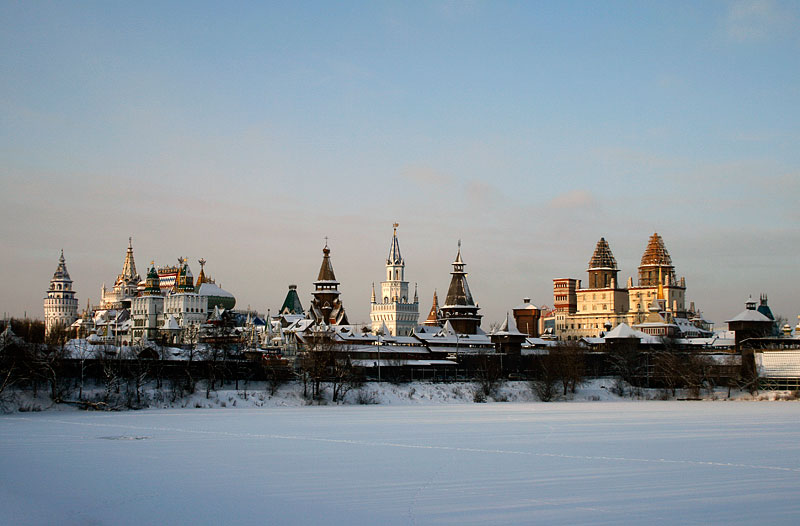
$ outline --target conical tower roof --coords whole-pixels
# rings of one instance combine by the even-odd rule
[[[642,257],[640,266],[660,266],[671,267],[672,263],[671,258],[665,246],[662,238],[658,233],[654,233],[650,238],[648,244]]]
[[[438,326],[438,309],[439,311],[437,291],[434,291],[432,307],[428,316],[424,324],[428,326]]]
[[[401,256],[399,244],[396,233],[397,233],[397,228],[399,225],[398,223],[394,223],[393,227],[394,229],[393,236],[387,261],[387,265],[403,265],[403,260]]]
[[[66,267],[65,262],[64,254],[62,249],[57,268],[53,276],[52,280],[67,281],[72,281]]]
[[[136,271],[132,245],[132,238],[129,236],[129,246],[128,246],[122,272],[118,278],[127,281],[136,281],[138,284],[139,277]]]
[[[336,278],[335,275],[330,258],[330,250],[326,244],[323,250],[323,259],[318,276],[317,281],[327,281],[336,282]]]
[[[304,314],[300,299],[297,293],[297,285],[291,284],[293,285],[289,285],[289,290],[285,299],[279,311],[280,314]]]
[[[466,278],[467,274],[464,270],[465,265],[462,260],[460,251],[461,244],[459,240],[459,247],[456,259],[453,263],[453,268],[451,281],[446,298],[445,306],[475,306]]]
[[[607,241],[602,236],[597,244],[594,252],[589,262],[589,270],[604,269],[617,270],[617,264],[612,252]]]

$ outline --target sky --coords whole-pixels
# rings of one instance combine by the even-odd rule
[[[800,309],[800,208],[800,3],[758,0],[727,2],[182,2],[2,2],[0,17],[0,311],[43,318],[42,300],[63,248],[80,304],[99,302],[101,284],[112,285],[121,269],[130,235],[139,273],[187,256],[196,276],[202,256],[208,273],[237,297],[237,307],[277,311],[290,284],[296,284],[304,305],[309,304],[326,237],[350,322],[367,322],[372,281],[379,287],[395,221],[408,279],[419,286],[421,319],[427,315],[434,289],[445,295],[459,239],[473,295],[481,307],[485,329],[528,296],[538,305],[552,305],[552,278],[584,278],[596,241],[605,236],[617,260],[622,281],[634,275],[651,233],[661,233],[679,276],[686,277],[687,295],[718,327],[743,309],[747,297],[767,293],[772,310],[795,326]]]

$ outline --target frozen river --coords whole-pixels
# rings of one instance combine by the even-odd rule
[[[800,402],[597,402],[593,403],[537,403],[428,406],[366,406],[251,409],[196,409],[103,413],[71,412],[29,413],[0,416],[0,524],[506,524],[711,524],[797,524],[800,513]]]

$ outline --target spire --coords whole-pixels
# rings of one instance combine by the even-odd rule
[[[433,296],[433,300],[432,307],[424,325],[429,326],[438,326],[438,309],[439,311],[438,302],[437,292],[435,289]]]
[[[317,281],[337,281],[332,266],[330,259],[330,250],[327,244],[327,237],[326,239],[326,243],[323,249],[323,260],[320,269]]]
[[[201,270],[196,281],[195,286],[195,287],[199,289],[199,287],[202,283],[206,282],[206,277],[204,273],[204,266],[206,262],[207,261],[203,258],[197,260],[201,267]]]
[[[414,298],[413,302],[416,303],[414,304],[419,303],[418,296],[418,289],[416,281],[415,284]]]
[[[129,246],[128,246],[122,272],[119,277],[127,281],[139,281],[137,272],[136,271],[132,245],[132,237],[129,237]]]
[[[374,281],[372,284],[371,303],[376,303],[376,299]]]
[[[57,280],[72,281],[66,267],[64,253],[62,248],[59,260],[56,272],[55,270],[52,280]]]
[[[401,256],[399,245],[397,237],[397,228],[400,224],[395,222],[393,225],[393,236],[387,261],[387,265],[403,265],[403,260]]]
[[[470,306],[475,306],[466,278],[467,274],[464,270],[465,265],[462,260],[461,253],[461,242],[459,239],[458,246],[458,251],[456,259],[453,263],[453,268],[451,281],[445,302],[445,306],[453,306],[457,305]]]

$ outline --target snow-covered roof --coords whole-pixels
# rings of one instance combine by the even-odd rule
[[[755,358],[758,375],[765,378],[800,378],[800,350],[775,350],[755,353]]]
[[[380,364],[380,367],[405,366],[419,366],[444,365],[457,365],[456,362],[449,360],[390,360],[382,359],[380,360],[364,359],[351,360],[352,365],[359,367],[376,367]]]
[[[726,323],[737,322],[741,321],[764,322],[773,322],[769,318],[760,312],[756,310],[750,309],[746,309],[733,318],[726,321]]]
[[[198,290],[198,294],[202,296],[210,296],[221,297],[234,298],[234,295],[227,291],[221,288],[217,285],[215,283],[203,282],[200,286]]]
[[[500,336],[525,336],[525,334],[520,332],[518,329],[514,318],[507,313],[504,321],[499,330],[498,330],[493,334]]]
[[[540,338],[534,338],[528,337],[522,345],[523,348],[530,347],[551,347],[557,345],[557,341],[553,340],[546,339]]]
[[[605,334],[605,339],[612,338],[610,339],[621,338],[640,338],[645,334],[635,330],[625,323],[621,323]]]

